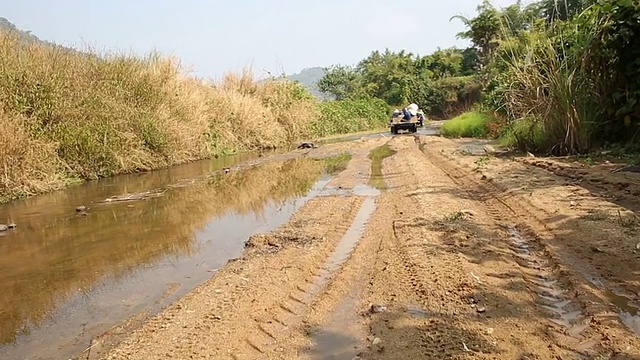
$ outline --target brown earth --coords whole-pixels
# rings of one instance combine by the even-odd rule
[[[575,171],[548,160],[466,155],[459,151],[459,142],[435,137],[401,135],[334,144],[330,151],[351,151],[349,166],[328,184],[323,195],[312,199],[280,229],[248,238],[246,254],[218,271],[213,278],[129,334],[118,344],[110,337],[96,340],[96,351],[89,351],[88,358],[121,359],[518,359],[640,359],[640,231],[640,224],[634,212],[640,201],[633,192],[640,182],[632,176],[625,176],[626,185],[619,185],[622,174],[600,169]],[[365,186],[371,174],[370,151],[386,143],[395,153],[381,161],[387,187],[381,193]],[[308,156],[326,156],[322,147],[309,151]]]

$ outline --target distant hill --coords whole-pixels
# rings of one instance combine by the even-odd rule
[[[0,30],[4,30],[7,31],[12,32],[18,35],[21,40],[25,42],[35,42],[46,43],[51,45],[55,45],[54,44],[40,39],[36,36],[31,33],[31,31],[26,31],[18,29],[16,26],[7,19],[3,17],[0,17]]]
[[[38,43],[43,44],[62,49],[69,51],[77,52],[77,50],[60,45],[44,40],[42,40],[35,35],[28,31],[22,30],[18,28],[14,24],[4,17],[0,17],[0,31],[5,31],[10,32],[17,35],[22,42],[30,44],[33,43]]]
[[[331,99],[331,96],[323,93],[319,91],[316,84],[325,74],[324,68],[320,67],[314,67],[310,68],[305,68],[299,73],[286,76],[287,79],[300,82],[311,94],[320,99]]]

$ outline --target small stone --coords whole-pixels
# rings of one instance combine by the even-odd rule
[[[10,229],[13,229],[17,227],[18,226],[14,223],[11,223],[6,226]]]
[[[374,346],[380,344],[382,342],[380,338],[376,337],[375,337],[372,342],[372,346],[373,344]]]
[[[386,311],[386,307],[385,306],[373,304],[372,306],[371,304],[370,312],[373,313],[380,313]]]
[[[4,231],[8,230],[8,226],[3,224],[0,224],[0,231]]]
[[[476,310],[477,313],[485,313],[486,311],[487,310],[483,307],[477,307]]]
[[[77,212],[81,212],[86,211],[86,207],[83,205],[79,205],[81,206],[77,206],[76,209]]]
[[[494,330],[493,328],[487,328],[486,333],[489,334],[493,334]]]

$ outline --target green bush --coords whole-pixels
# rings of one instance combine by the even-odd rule
[[[415,84],[412,88],[412,93],[411,98],[424,109],[431,119],[448,119],[452,117],[471,110],[475,105],[481,101],[481,95],[482,85],[475,76],[462,76],[458,77],[446,77],[433,81],[422,81]]]
[[[544,128],[544,123],[533,118],[527,118],[511,122],[510,124],[503,128],[499,137],[500,145],[509,148],[516,148],[529,151],[536,152],[542,151],[549,146],[550,139]]]
[[[489,124],[495,119],[490,115],[483,112],[474,111],[472,112],[468,112],[461,115],[444,123],[442,129],[442,134],[446,137],[458,138],[461,137],[472,137],[477,138],[489,136]]]
[[[310,124],[310,132],[322,136],[327,136],[337,134],[350,133],[383,128],[388,124],[389,108],[387,104],[382,100],[373,98],[363,98],[352,100],[326,101],[319,104],[320,112],[320,116]]]

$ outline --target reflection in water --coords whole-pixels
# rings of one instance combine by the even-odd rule
[[[157,172],[115,178],[88,184],[66,191],[25,200],[0,207],[0,220],[9,217],[20,226],[0,239],[0,340],[5,345],[0,351],[20,359],[40,353],[51,357],[51,350],[77,352],[84,350],[90,338],[123,318],[172,300],[211,276],[211,270],[224,264],[228,258],[240,255],[243,243],[253,232],[267,230],[287,221],[289,216],[301,205],[295,199],[306,195],[324,170],[324,162],[301,158],[223,174],[219,173],[185,187],[169,187],[163,196],[134,202],[96,203],[114,195],[150,190],[208,173],[244,159],[219,160],[199,163]],[[89,216],[77,216],[75,206],[86,203]],[[172,290],[167,292],[168,285],[173,282]],[[75,342],[69,339],[78,336]]]

